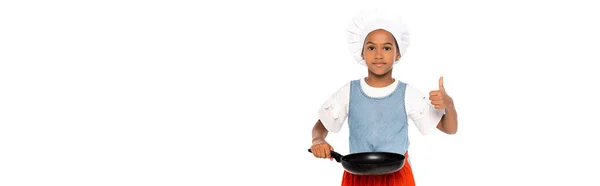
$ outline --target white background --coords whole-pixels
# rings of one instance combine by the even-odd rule
[[[394,67],[395,77],[411,84],[426,93],[436,88],[439,76],[445,76],[445,87],[455,101],[459,116],[459,132],[451,137],[438,132],[428,136],[420,136],[413,127],[410,132],[412,143],[410,153],[418,186],[461,185],[540,185],[545,184],[598,185],[598,144],[598,110],[597,68],[600,37],[598,25],[600,15],[590,1],[451,1],[411,0],[407,1],[236,1],[211,1],[212,5],[190,1],[4,1],[0,3],[0,185],[87,185],[240,185],[340,185],[342,170],[341,164],[315,158],[306,151],[310,145],[310,130],[316,120],[316,111],[327,98],[347,81],[365,76],[367,70],[353,61],[346,47],[346,25],[361,8],[382,6],[397,8],[409,24],[412,43],[401,63]],[[347,153],[347,127],[342,132],[329,135],[328,140],[342,154]]]

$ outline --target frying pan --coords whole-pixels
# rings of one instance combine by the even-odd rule
[[[405,160],[405,156],[401,154],[394,153],[388,152],[365,152],[349,154],[344,156],[336,152],[332,151],[330,153],[333,158],[339,163],[341,163],[343,168],[347,171],[352,174],[359,175],[380,175],[387,174],[395,172],[399,170],[404,166]],[[311,149],[308,149],[308,152],[312,153]]]

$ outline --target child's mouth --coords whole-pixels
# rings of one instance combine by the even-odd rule
[[[373,64],[377,67],[381,67],[385,65],[385,63],[375,63]]]

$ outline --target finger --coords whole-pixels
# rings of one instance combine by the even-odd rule
[[[432,91],[428,94],[431,96],[437,96],[441,95],[441,91]]]
[[[326,158],[326,152],[321,146],[319,149],[319,157],[322,158]]]
[[[433,104],[431,105],[437,106],[441,105],[442,107],[444,104],[445,103],[441,100],[434,100],[430,102]]]
[[[314,156],[318,158],[318,153],[317,149],[313,146],[312,148],[311,146],[311,150],[313,155]]]
[[[429,100],[434,101],[443,99],[441,97],[441,96],[431,96],[430,95]]]
[[[330,151],[330,149],[325,149],[324,147],[325,155],[324,157],[327,158],[331,158]]]
[[[318,147],[316,146],[315,146],[312,151],[313,151],[313,152],[315,156],[315,157],[320,158],[320,152],[318,151],[320,151]]]
[[[443,76],[439,78],[439,90],[444,90],[443,80]]]

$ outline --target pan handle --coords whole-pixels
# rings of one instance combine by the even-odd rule
[[[341,162],[342,155],[334,151],[330,151],[331,156],[338,162]],[[312,153],[312,150],[310,149],[307,150],[309,151],[307,152]]]

